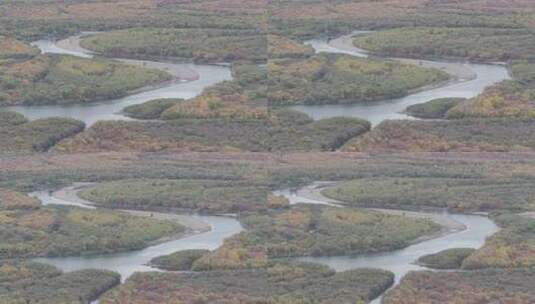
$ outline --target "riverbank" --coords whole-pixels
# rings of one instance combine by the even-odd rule
[[[115,209],[116,210],[137,216],[154,218],[160,220],[165,220],[174,221],[184,226],[188,229],[188,232],[179,237],[210,231],[211,229],[210,225],[190,215],[179,214],[159,212],[154,212],[139,210]],[[56,199],[58,203],[65,202],[69,205],[92,209],[97,207],[91,202],[83,199],[78,196],[78,192],[87,187],[95,183],[76,183],[71,186],[60,189],[51,194],[51,198]]]
[[[83,121],[88,127],[100,120],[133,120],[121,113],[125,107],[156,99],[169,98],[191,99],[197,96],[205,89],[223,81],[232,79],[230,68],[226,66],[216,65],[202,65],[190,63],[178,63],[161,61],[140,60],[117,58],[112,59],[133,65],[158,69],[169,73],[173,76],[173,80],[151,86],[147,86],[130,92],[128,96],[116,99],[82,104],[56,105],[28,106],[11,106],[4,109],[19,112],[31,120],[52,117],[67,117]],[[94,54],[78,46],[79,34],[57,42],[52,40],[41,40],[31,43],[44,53],[51,53],[66,54],[90,59]]]
[[[210,216],[139,211],[135,210],[119,210],[135,216],[148,217],[153,217],[158,219],[175,221],[186,227],[188,232],[177,235],[171,238],[160,239],[144,249],[113,254],[85,256],[42,258],[33,259],[34,261],[53,265],[66,272],[87,269],[103,269],[118,272],[123,282],[135,272],[144,271],[159,271],[148,265],[151,259],[160,256],[170,254],[177,251],[189,249],[204,249],[213,250],[219,247],[225,239],[244,230],[236,218],[220,216]],[[37,198],[45,205],[67,205],[85,208],[95,208],[92,203],[79,198],[76,194],[81,188],[90,185],[90,183],[78,183],[71,186],[63,188],[53,192],[45,191],[35,192],[30,195]]]
[[[183,81],[191,81],[198,80],[200,76],[196,71],[186,66],[178,65],[169,65],[166,60],[159,61],[130,59],[126,58],[112,58],[112,59],[131,65],[148,68],[152,68],[167,72],[173,76],[176,80]],[[67,51],[76,56],[85,56],[90,58],[99,55],[84,48],[80,44],[81,38],[98,33],[99,32],[81,32],[83,33],[54,42],[54,44],[58,49]],[[34,44],[38,47],[39,47],[39,44]],[[168,62],[172,64],[172,61]]]
[[[425,219],[432,221],[443,228],[435,234],[423,236],[410,243],[413,244],[447,235],[453,233],[462,231],[468,229],[463,223],[452,218],[450,213],[444,212],[429,212],[409,211],[396,209],[374,208],[362,208],[392,215],[405,216],[410,218]],[[321,191],[324,187],[336,185],[336,182],[317,182],[310,185],[300,188],[294,192],[284,191],[276,192],[281,195],[285,195],[290,200],[291,204],[307,203],[310,204],[322,204],[331,206],[342,207],[342,208],[348,206],[344,202],[329,198],[324,196]]]
[[[451,80],[415,90],[405,97],[371,102],[352,104],[322,105],[297,105],[290,108],[305,113],[316,120],[339,116],[346,116],[363,118],[371,122],[374,127],[385,120],[394,119],[416,119],[403,112],[409,106],[424,103],[434,99],[455,97],[466,98],[471,98],[481,94],[486,87],[510,78],[507,68],[503,65],[470,63],[462,61],[440,61],[405,59],[384,57],[377,57],[382,59],[399,61],[424,67],[437,68],[453,76]],[[366,32],[357,31],[350,34],[329,40],[312,40],[305,42],[314,48],[316,52],[340,53],[362,58],[375,55],[353,46],[353,35]]]
[[[432,68],[439,69],[453,76],[455,81],[449,83],[472,80],[477,78],[477,74],[466,65],[466,62],[438,60],[437,61],[421,60],[406,58],[384,57],[375,55],[363,49],[356,47],[353,43],[354,36],[362,35],[370,32],[368,31],[355,31],[347,35],[344,35],[328,41],[328,45],[335,49],[341,50],[351,55],[359,54],[358,57],[372,57],[393,60],[426,68]],[[445,85],[448,83],[444,83],[441,85]]]
[[[306,257],[301,260],[326,264],[338,271],[352,269],[373,267],[389,270],[395,273],[397,283],[408,271],[426,269],[413,263],[418,257],[445,249],[457,247],[480,247],[488,236],[498,231],[496,225],[486,217],[473,215],[439,214],[385,209],[373,209],[381,212],[417,218],[429,219],[444,228],[438,233],[414,240],[410,246],[396,251],[352,257]],[[136,271],[154,271],[146,265],[151,258],[186,249],[217,249],[225,239],[243,230],[237,219],[218,217],[208,217],[198,216],[190,219],[192,227],[196,225],[195,221],[201,220],[211,226],[212,230],[166,242],[139,251],[120,254],[95,257],[82,257],[40,260],[66,270],[89,268],[103,268],[117,271],[122,274],[124,280]],[[403,116],[399,110],[404,110],[407,104],[424,102],[441,95],[451,96],[452,95],[475,96],[488,84],[506,78],[507,73],[503,73],[504,68],[490,65],[464,64],[455,63],[455,69],[452,65],[450,73],[456,73],[458,82],[430,90],[426,90],[400,99],[383,101],[364,105],[342,105],[340,115],[358,116],[370,119],[374,124],[395,117]],[[305,187],[296,191],[294,196],[287,197],[293,202],[315,203],[340,206],[342,202],[332,201],[322,196],[320,192],[321,187]],[[48,196],[49,200],[69,201],[77,204],[91,206],[90,202],[79,200],[76,194],[76,189],[63,189]],[[323,114],[338,116],[336,106],[327,105],[316,108]],[[175,215],[142,211],[128,211],[144,216],[157,216],[163,218]],[[301,106],[305,113],[316,106]],[[323,43],[333,48],[332,41]],[[185,220],[177,215],[176,220]],[[108,111],[112,108],[103,108],[103,111]],[[414,60],[412,64],[421,64]]]
[[[416,264],[417,259],[423,255],[435,253],[446,249],[457,248],[480,248],[488,237],[499,231],[495,223],[485,216],[442,213],[436,213],[409,211],[393,209],[386,209],[370,208],[370,210],[416,218],[428,219],[444,227],[439,233],[421,237],[413,241],[411,245],[405,248],[389,252],[374,254],[354,256],[324,257],[306,257],[297,259],[300,261],[324,264],[338,271],[344,271],[354,269],[372,267],[392,271],[395,275],[394,285],[390,288],[394,288],[409,271],[430,270],[424,266]],[[323,187],[335,184],[331,182],[317,182],[299,189],[294,192],[285,191],[279,193],[290,194],[287,198],[294,204],[301,203],[327,204],[333,206],[344,207],[344,203],[323,196],[320,192]],[[370,303],[374,304],[380,304],[384,293]]]
[[[447,233],[440,236],[434,235],[428,236],[414,240],[410,246],[399,250],[372,254],[352,256],[316,257],[306,257],[299,260],[325,264],[338,271],[370,267],[388,270],[394,272],[396,283],[409,271],[427,269],[414,264],[418,257],[445,249],[459,247],[466,247],[479,248],[483,243],[486,237],[497,231],[496,225],[486,217],[474,215],[438,214],[431,216],[427,213],[411,212],[396,210],[379,210],[381,212],[417,218],[427,218],[448,228]],[[221,217],[211,217],[191,215],[193,222],[201,221],[213,228],[209,231],[190,235],[176,240],[167,240],[160,244],[136,251],[117,254],[86,257],[51,258],[37,259],[37,261],[52,264],[65,271],[70,271],[89,268],[106,269],[119,272],[124,280],[136,271],[158,271],[147,265],[152,258],[182,250],[191,249],[206,249],[213,250],[222,245],[224,240],[244,230],[235,218]],[[293,204],[301,202],[326,204],[343,207],[340,202],[324,198],[319,192],[324,187],[333,183],[319,182],[299,189],[293,193],[289,191],[276,191],[275,194],[282,194],[286,193]],[[77,197],[76,192],[90,183],[79,183],[54,192],[41,192],[38,197],[47,204],[59,203],[71,205],[86,206],[93,204]],[[163,219],[177,219],[184,220],[182,216],[173,214],[138,211],[127,211],[142,216],[156,216]]]

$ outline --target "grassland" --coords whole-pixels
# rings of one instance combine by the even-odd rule
[[[471,254],[476,250],[472,248],[454,248],[452,249],[447,249],[434,254],[426,255],[418,258],[417,263],[424,266],[429,268],[440,269],[457,269],[461,268],[463,261]]]
[[[405,96],[412,90],[428,85],[447,80],[450,76],[439,70],[422,68],[413,65],[403,64],[391,61],[385,61],[356,58],[348,55],[320,54],[304,60],[274,60],[269,62],[268,67],[269,90],[268,94],[270,105],[319,104],[356,103]]]
[[[105,291],[120,283],[120,278],[119,274],[109,271],[88,269],[66,273],[62,273],[59,269],[49,265],[31,262],[17,261],[0,261],[0,302],[5,303],[42,303],[44,301],[51,303],[61,303],[84,304],[96,299]]]
[[[402,209],[446,209],[456,212],[491,211],[496,210],[509,210],[518,212],[535,210],[531,197],[535,194],[531,189],[535,186],[532,181],[516,179],[474,178],[448,178],[381,177],[377,178],[363,178],[344,182],[325,189],[321,192],[328,197],[342,201],[349,205],[359,207],[372,207]]]
[[[41,152],[46,151],[55,144],[66,137],[72,136],[84,130],[85,126],[83,122],[77,120],[64,118],[51,118],[39,119],[32,121],[27,121],[22,115],[12,112],[0,112],[0,118],[4,118],[0,125],[0,139],[2,143],[0,146],[0,153],[27,152]]]
[[[140,180],[124,180],[99,184],[82,190],[79,194],[82,198],[106,207],[118,208],[141,209],[157,210],[159,209],[192,211],[206,213],[235,213],[268,209],[268,200],[269,190],[264,186],[259,186],[252,183],[211,180],[177,180],[155,179],[142,179]]]
[[[376,32],[355,38],[354,42],[357,46],[379,54],[399,57],[422,58],[442,58],[447,57],[468,59],[474,61],[505,61],[515,59],[533,59],[533,49],[535,45],[535,37],[533,31],[529,29],[470,28],[407,27]]]
[[[64,55],[40,55],[24,61],[0,64],[0,87],[2,91],[0,95],[0,105],[8,105],[25,104],[30,105],[80,103],[111,99],[127,95],[131,91],[149,85],[157,84],[172,79],[170,75],[161,71],[132,66],[101,59],[87,59]]]
[[[186,303],[223,303],[330,303],[334,301],[338,303],[366,303],[380,294],[393,283],[393,274],[383,270],[363,269],[337,273],[325,266],[309,264],[284,263],[286,264],[275,264],[266,269],[258,270],[224,271],[192,273],[160,273],[154,272],[136,273],[121,286],[105,294],[101,300],[101,304],[128,303],[168,303],[174,301],[180,301]]]
[[[388,120],[381,123],[370,132],[360,137],[351,140],[341,148],[345,151],[374,152],[445,152],[449,151],[462,152],[497,152],[520,151],[532,151],[535,147],[535,138],[530,130],[535,120],[528,118],[505,118],[479,119],[465,119],[449,121],[426,121]]]
[[[142,151],[146,152],[159,151],[285,151],[335,150],[349,139],[369,130],[370,124],[366,121],[354,118],[337,117],[301,124],[292,123],[287,124],[279,119],[247,120],[207,119],[180,119],[163,122],[150,122],[102,121],[96,123],[80,134],[55,146],[55,151],[74,153],[85,152],[120,151]]]
[[[535,295],[532,285],[535,276],[535,271],[531,268],[521,269],[501,270],[493,269],[478,271],[456,272],[412,272],[403,278],[400,284],[387,294],[383,300],[385,304],[442,303],[450,304],[457,303],[475,304],[480,303],[530,303],[535,301]]]
[[[247,230],[226,240],[222,246],[213,252],[205,255],[193,263],[193,270],[234,269],[253,267],[264,267],[269,264],[269,259],[302,256],[322,256],[349,255],[387,251],[405,247],[419,237],[436,232],[440,229],[437,225],[426,220],[412,219],[400,216],[386,215],[378,212],[321,207],[298,206],[286,211],[271,212],[267,214],[252,214],[239,219]]]
[[[172,236],[184,231],[184,227],[174,223],[132,216],[115,212],[90,210],[70,207],[40,207],[33,199],[8,190],[2,190],[0,194],[0,235],[0,259],[23,258],[41,256],[71,256],[78,255],[117,252],[144,248],[152,242],[164,237]]]

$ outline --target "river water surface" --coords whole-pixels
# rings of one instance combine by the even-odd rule
[[[356,104],[324,105],[299,105],[292,108],[306,113],[314,119],[319,119],[340,116],[349,116],[363,118],[375,125],[386,119],[410,119],[411,117],[403,113],[407,106],[426,102],[437,98],[456,97],[469,98],[474,97],[481,93],[485,87],[510,78],[506,67],[502,65],[477,64],[462,62],[433,61],[425,60],[413,60],[392,58],[392,59],[428,67],[438,68],[447,72],[454,76],[455,80],[445,85],[414,93],[405,97],[380,101]],[[306,42],[318,52],[341,53],[359,57],[368,57],[367,52],[353,46],[351,37],[360,32],[352,33],[329,41],[323,40],[313,40]]]
[[[378,268],[392,271],[395,275],[396,285],[407,272],[414,270],[421,270],[426,268],[414,264],[418,257],[450,248],[463,247],[478,248],[482,246],[486,238],[498,231],[497,226],[487,217],[475,215],[464,215],[445,213],[430,213],[375,209],[381,212],[396,214],[403,214],[410,217],[427,218],[443,226],[445,231],[441,234],[432,238],[423,240],[403,249],[384,253],[354,256],[322,257],[311,257],[301,258],[297,260],[320,263],[327,265],[338,271],[350,270],[360,268]],[[236,218],[228,217],[191,215],[192,219],[208,224],[211,229],[205,232],[201,232],[182,238],[165,242],[141,250],[115,254],[84,257],[71,257],[37,258],[35,261],[51,264],[65,271],[71,271],[90,268],[113,270],[121,274],[123,281],[136,271],[158,271],[147,265],[150,260],[155,257],[172,253],[176,251],[190,249],[215,249],[222,245],[223,240],[244,230]],[[322,183],[315,183],[295,191],[285,190],[273,192],[277,195],[282,195],[288,198],[291,204],[322,204],[344,208],[336,201],[323,197],[320,193]],[[79,198],[74,198],[75,192],[68,195],[60,194],[68,191],[69,187],[52,193],[47,191],[32,193],[46,205],[69,205],[86,208],[95,208]],[[379,303],[380,297],[373,302]]]
[[[397,283],[407,271],[424,269],[413,262],[420,256],[437,252],[448,248],[467,247],[477,248],[483,245],[485,238],[499,230],[494,223],[486,217],[474,215],[467,215],[379,210],[383,212],[395,212],[405,214],[409,216],[429,218],[449,229],[447,233],[414,244],[404,249],[390,252],[352,257],[312,257],[299,259],[326,264],[339,271],[365,267],[386,269],[395,273]],[[316,119],[342,115],[365,118],[376,124],[385,119],[408,117],[402,113],[406,106],[442,97],[472,97],[482,92],[483,88],[499,81],[509,78],[507,71],[504,66],[496,65],[472,64],[456,62],[411,61],[418,65],[440,68],[454,75],[456,80],[443,86],[420,91],[403,98],[357,105],[296,106],[295,109],[305,112]],[[89,125],[97,120],[108,119],[127,119],[119,113],[125,106],[141,103],[151,99],[173,97],[190,98],[196,96],[206,87],[221,81],[231,79],[230,68],[219,66],[167,63],[145,61],[145,65],[163,69],[181,75],[197,75],[196,79],[190,78],[183,82],[177,81],[156,89],[146,91],[116,100],[84,105],[27,106],[11,107],[32,119],[53,116],[71,117],[85,121]],[[156,270],[145,265],[154,257],[186,249],[214,249],[220,246],[225,239],[243,230],[236,218],[226,217],[191,215],[193,219],[203,222],[211,227],[211,231],[201,232],[176,240],[169,241],[141,250],[125,253],[87,257],[40,258],[36,260],[54,265],[65,271],[92,268],[106,269],[119,272],[124,280],[136,271]],[[350,35],[329,41],[316,40],[308,42],[319,52],[328,52],[345,53],[360,57],[367,57],[366,53],[352,46]],[[339,206],[337,202],[322,197],[316,184],[295,191],[283,190],[275,193],[288,197],[292,203],[327,204]],[[78,48],[60,48],[61,43],[56,43],[46,40],[34,42],[43,52],[63,53],[90,58],[92,54]],[[46,191],[33,194],[45,204],[63,204],[89,208],[93,207],[75,200],[69,200]]]
[[[51,264],[65,271],[71,271],[91,268],[96,269],[104,269],[119,272],[123,281],[137,271],[156,271],[158,270],[147,265],[151,259],[158,256],[170,254],[177,251],[188,249],[207,249],[212,250],[217,248],[222,245],[223,240],[242,231],[242,226],[235,218],[219,216],[187,215],[194,221],[199,221],[209,226],[210,231],[198,232],[186,237],[161,243],[141,250],[115,254],[111,254],[85,257],[69,257],[37,258],[35,261]],[[52,194],[47,191],[33,193],[33,196],[41,200],[44,205],[67,205],[88,208],[93,208],[95,207],[78,202],[68,201],[54,194],[62,190]]]
[[[327,118],[337,116],[348,116],[365,118],[375,125],[386,119],[410,119],[411,117],[403,113],[407,106],[422,103],[436,98],[455,97],[471,98],[481,93],[485,87],[506,79],[510,79],[507,69],[501,65],[477,64],[462,62],[456,62],[400,59],[392,58],[401,61],[441,69],[453,75],[455,79],[449,83],[441,86],[420,91],[401,98],[358,104],[324,105],[299,105],[292,108],[306,113],[315,119]],[[33,106],[15,106],[6,108],[19,112],[32,119],[56,116],[73,118],[81,120],[90,125],[98,120],[129,119],[120,113],[124,107],[145,102],[152,99],[163,98],[191,98],[197,96],[205,88],[222,81],[232,79],[230,69],[225,66],[210,65],[117,59],[132,64],[141,64],[166,71],[182,79],[164,85],[158,88],[148,89],[143,92],[112,100],[85,104]],[[324,40],[313,40],[306,42],[318,52],[343,53],[358,57],[369,57],[366,52],[353,46],[351,37],[362,32],[357,32],[328,41]],[[88,58],[92,57],[93,53],[80,47],[78,43],[81,35],[77,35],[57,42],[50,40],[41,40],[31,43],[45,53],[59,53]],[[197,75],[196,79],[192,80],[191,74]]]
[[[414,263],[422,255],[432,254],[449,248],[479,248],[484,244],[485,239],[499,230],[495,223],[486,216],[453,214],[445,212],[439,213],[432,213],[394,210],[374,209],[379,211],[394,214],[401,214],[409,217],[420,218],[426,218],[435,222],[446,229],[440,236],[416,243],[400,250],[366,255],[335,257],[304,257],[297,260],[324,264],[338,271],[342,271],[361,268],[376,268],[388,270],[395,274],[395,284],[398,284],[401,278],[410,271],[425,270],[430,270]],[[284,190],[274,193],[287,197],[291,204],[320,204],[343,207],[340,202],[324,197],[320,192],[325,183],[314,183],[296,191]],[[381,297],[376,299],[371,303],[380,303]]]
[[[232,79],[229,67],[214,65],[201,65],[189,63],[179,63],[135,60],[115,59],[123,62],[135,65],[141,65],[162,70],[168,72],[178,79],[156,88],[147,88],[141,92],[113,100],[83,104],[62,105],[18,106],[6,107],[6,109],[16,111],[31,119],[51,117],[67,117],[84,121],[88,127],[98,120],[125,120],[130,119],[120,113],[126,106],[143,103],[152,99],[165,98],[179,98],[188,99],[199,95],[203,89],[223,81]],[[76,43],[79,39],[79,35],[57,42],[46,40],[41,40],[31,43],[45,53],[56,53],[88,58],[93,57],[92,53],[79,47]]]

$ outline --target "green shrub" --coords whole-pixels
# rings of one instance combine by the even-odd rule
[[[22,114],[16,112],[8,111],[0,111],[0,128],[19,125],[25,123],[29,122],[28,121]]]
[[[503,229],[487,239],[482,247],[465,259],[462,265],[462,269],[501,268],[530,267],[535,266],[535,219],[521,216],[516,214],[505,213],[495,215],[493,218]]]
[[[169,255],[161,256],[154,258],[150,261],[150,264],[158,268],[171,271],[184,271],[191,270],[193,263],[204,255],[210,252],[209,250],[193,250],[185,250],[176,252]]]
[[[535,293],[532,282],[535,278],[535,270],[531,268],[519,269],[493,269],[477,271],[441,271],[437,272],[425,271],[419,271],[411,272],[402,279],[400,284],[387,293],[382,301],[386,304],[403,303],[477,303],[481,301],[488,303],[504,303],[508,302],[531,303],[535,301]]]
[[[97,299],[103,293],[120,283],[120,275],[112,271],[87,269],[67,273],[63,273],[58,269],[53,266],[39,263],[20,261],[0,262],[0,303],[43,303],[44,300],[48,303],[69,303],[84,304]]]
[[[85,48],[113,57],[149,57],[147,56],[189,58],[197,62],[225,62],[242,60],[263,61],[267,60],[267,37],[258,31],[254,30],[195,28],[159,28],[143,27],[112,31],[96,34],[83,39],[80,44]]]
[[[269,83],[268,98],[271,106],[299,104],[324,104],[359,103],[404,96],[413,90],[434,83],[447,80],[450,76],[446,73],[436,69],[429,69],[407,64],[391,61],[358,58],[347,55],[322,53],[303,60],[288,59],[284,60],[271,60],[268,64],[268,77]]]
[[[151,100],[141,104],[133,105],[125,107],[123,110],[127,116],[138,119],[158,119],[162,113],[167,109],[178,103],[183,102],[183,99],[176,99],[171,98],[167,99],[161,99]]]
[[[155,179],[140,179],[138,180],[124,180],[99,184],[82,190],[79,194],[83,198],[103,206],[118,208],[183,210],[207,213],[233,213],[257,210],[268,210],[267,202],[268,188],[240,182],[208,180],[177,180]]]
[[[391,272],[375,269],[362,269],[340,272],[336,272],[323,265],[304,263],[277,263],[266,269],[251,271],[246,270],[236,271],[197,272],[172,273],[150,272],[137,273],[132,276],[121,286],[105,294],[99,303],[106,304],[112,304],[118,301],[135,302],[146,302],[169,303],[178,299],[187,303],[199,301],[242,303],[257,303],[269,301],[275,303],[363,303],[368,302],[379,295],[393,283],[393,276]]]
[[[465,100],[464,98],[439,98],[441,99],[436,99],[420,104],[412,105],[406,108],[406,112],[410,115],[418,118],[429,119],[437,119],[444,118],[448,110],[452,108]]]
[[[411,210],[418,210],[423,208],[438,209],[447,209],[458,212],[500,210],[523,211],[535,210],[529,199],[535,194],[534,182],[529,180],[502,178],[443,178],[425,177],[421,178],[407,177],[387,177],[381,176],[373,178],[362,178],[350,181],[346,181],[334,186],[323,189],[321,193],[330,198],[338,200],[353,206],[362,207],[387,208]]]
[[[66,118],[45,118],[23,123],[12,124],[5,126],[0,126],[0,139],[3,143],[0,147],[0,152],[11,152],[34,151],[41,152],[46,151],[62,139],[69,137],[83,131],[85,127],[84,123],[77,120]],[[17,115],[18,122],[25,121]]]
[[[358,46],[376,53],[392,56],[417,58],[426,57],[430,58],[445,57],[465,58],[477,61],[505,61],[513,59],[527,59],[534,58],[532,50],[535,45],[535,39],[531,29],[476,28],[464,27],[407,27],[380,31],[356,37],[353,42]]]
[[[25,204],[6,204],[4,200],[11,200],[20,199],[17,195],[2,192],[2,201],[0,213],[0,259],[24,258],[42,256],[74,256],[92,254],[101,254],[140,249],[164,237],[172,236],[184,231],[184,227],[176,223],[167,221],[161,221],[150,218],[139,217],[118,212],[85,209],[74,207],[56,207],[50,206],[28,208]]]
[[[475,251],[475,249],[469,248],[455,248],[451,249],[447,249],[434,254],[425,255],[419,258],[417,262],[421,265],[429,268],[440,269],[459,269],[466,258]]]
[[[288,210],[282,211],[273,211],[266,214],[251,214],[240,218],[241,222],[247,230],[224,241],[224,245],[195,261],[193,265],[193,270],[259,268],[268,266],[271,259],[304,256],[326,256],[351,255],[380,252],[403,248],[419,237],[436,232],[441,228],[437,225],[427,220],[390,215],[372,211],[315,206],[303,206],[299,205]]]
[[[171,75],[162,71],[133,66],[113,61],[101,59],[88,59],[65,55],[39,55],[29,60],[0,66],[0,87],[6,95],[1,101],[3,105],[22,104],[30,105],[45,104],[57,104],[80,103],[107,100],[124,96],[136,89],[171,79]]]
[[[535,136],[531,129],[535,120],[530,117],[505,117],[501,118],[476,118],[441,121],[409,120],[387,120],[382,122],[370,132],[347,142],[341,150],[345,151],[358,152],[497,152],[530,151],[535,148]]]
[[[232,151],[240,150],[245,151],[306,151],[317,150],[330,151],[335,150],[349,139],[367,132],[371,126],[369,122],[356,118],[336,117],[299,125],[289,125],[279,122],[275,119],[234,120],[222,119],[179,119],[162,122],[103,121],[96,123],[79,135],[55,147],[56,151],[75,152],[120,151]]]

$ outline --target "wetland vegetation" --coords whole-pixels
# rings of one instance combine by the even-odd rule
[[[3,90],[0,94],[0,104],[5,105],[30,104],[34,105],[78,103],[105,100],[121,97],[134,90],[149,85],[157,84],[172,79],[170,75],[161,71],[136,67],[102,59],[86,59],[65,55],[39,55],[25,61],[8,63],[2,62],[0,66],[0,86]]]
[[[434,99],[425,103],[412,105],[406,108],[406,112],[410,115],[414,117],[425,119],[438,119],[445,118],[449,110],[465,100],[466,99],[460,98],[440,98],[438,99]]]
[[[54,147],[55,151],[72,153],[114,151],[142,151],[146,152],[163,151],[270,151],[304,151],[308,150],[323,151],[334,151],[350,139],[371,129],[369,122],[356,118],[339,117],[315,121],[291,122],[289,125],[278,119],[251,119],[247,120],[209,119],[180,119],[158,122],[99,121],[80,134],[64,141]]]
[[[184,231],[184,227],[176,223],[138,217],[122,213],[69,207],[40,206],[37,200],[9,190],[1,190],[0,195],[0,224],[1,228],[0,259],[16,259],[40,256],[67,256],[110,253],[144,248],[153,242],[165,237],[172,237]]]
[[[363,178],[345,182],[326,188],[321,192],[326,196],[343,202],[351,206],[417,210],[422,208],[439,209],[445,209],[458,212],[504,210],[519,211],[531,211],[535,210],[530,199],[535,193],[531,190],[534,186],[532,181],[515,179],[473,178],[432,178],[428,177],[420,178],[411,177],[377,178]]]
[[[476,250],[472,248],[453,248],[451,249],[447,249],[434,254],[426,255],[420,257],[417,261],[418,264],[429,268],[438,269],[457,269],[461,268],[463,261]]]
[[[271,105],[319,104],[357,103],[405,96],[412,90],[449,79],[449,75],[437,69],[428,69],[412,65],[389,61],[374,60],[358,58],[349,55],[331,54],[319,54],[304,60],[293,60],[293,59],[270,61],[268,65],[269,85],[269,99]]]
[[[147,56],[188,58],[196,62],[228,62],[242,60],[247,60],[255,62],[267,60],[267,40],[265,35],[255,30],[194,29],[150,28],[133,28],[96,34],[82,39],[81,46],[92,51],[112,57],[137,57],[147,58]]]
[[[157,268],[172,271],[187,271],[192,269],[193,263],[202,257],[210,252],[209,250],[199,249],[192,249],[190,250],[185,250],[176,252],[168,255],[156,257],[157,258],[152,259],[150,263]]]
[[[202,180],[139,179],[141,180],[124,180],[99,184],[82,190],[78,195],[87,200],[106,207],[138,209],[164,209],[193,211],[207,213],[235,213],[268,209],[268,197],[271,193],[265,186],[239,181]]]
[[[102,297],[101,303],[106,304],[131,302],[142,303],[148,303],[152,302],[165,303],[177,299],[186,303],[202,303],[224,301],[232,303],[292,303],[296,302],[313,303],[329,303],[333,300],[344,303],[354,302],[365,303],[379,295],[393,283],[393,273],[381,270],[363,269],[347,271],[338,273],[327,267],[315,264],[293,263],[277,263],[265,269],[253,270],[198,272],[170,273],[147,272],[143,273],[136,273],[118,288],[111,290]]]
[[[264,214],[243,216],[240,220],[247,230],[226,240],[224,244],[214,252],[204,255],[193,263],[192,270],[232,269],[264,267],[269,264],[269,259],[303,256],[324,256],[351,255],[389,251],[406,247],[413,241],[422,236],[431,234],[440,231],[439,226],[427,220],[413,219],[400,216],[388,215],[377,212],[361,210],[348,210],[330,207],[312,206],[296,206],[289,210],[271,212]]]
[[[530,130],[534,123],[533,118],[495,118],[489,119],[473,118],[469,119],[436,121],[414,120],[387,120],[381,123],[370,132],[360,137],[355,138],[346,143],[342,149],[346,151],[377,152],[425,152],[446,152],[450,151],[463,152],[505,152],[532,151],[535,147],[535,140]]]
[[[61,303],[84,304],[96,299],[103,293],[109,289],[120,283],[120,276],[116,273],[104,270],[96,270],[90,269],[64,273],[60,270],[50,265],[32,262],[13,260],[15,261],[0,261],[0,302],[5,303],[42,303],[46,298],[46,302]]]
[[[478,303],[482,301],[508,301],[522,303],[529,303],[535,300],[535,295],[531,283],[535,277],[533,268],[516,269],[493,269],[477,271],[451,272],[434,272],[426,271],[412,272],[402,279],[401,285],[388,292],[384,299],[385,304],[434,303],[457,303],[461,301],[465,303]]]
[[[0,123],[0,141],[2,141],[0,148],[0,153],[29,152],[42,152],[46,151],[62,139],[72,136],[84,130],[85,126],[83,122],[67,118],[46,118],[29,121],[23,116],[13,112],[6,111],[0,113],[0,119],[3,119]]]
[[[513,59],[534,59],[532,50],[535,46],[535,36],[533,30],[529,29],[470,28],[407,27],[375,32],[355,38],[354,43],[358,46],[376,53],[397,57],[424,58],[464,58],[475,61],[505,61]]]
[[[339,271],[317,264],[301,263],[287,259],[316,256],[384,255],[442,233],[446,229],[430,220],[363,209],[370,207],[416,211],[443,210],[461,213],[484,212],[502,228],[479,248],[453,248],[438,252],[428,249],[418,263],[450,272],[411,271],[384,298],[385,304],[514,302],[521,304],[535,302],[532,284],[535,261],[533,184],[535,180],[534,87],[535,8],[531,0],[411,1],[235,1],[113,0],[101,1],[19,0],[0,3],[0,105],[65,105],[114,99],[174,80],[166,71],[125,64],[109,58],[118,57],[227,65],[234,78],[205,88],[197,95],[181,99],[165,90],[148,92],[121,113],[138,121],[99,121],[85,128],[82,122],[65,118],[28,119],[14,112],[0,110],[0,303],[88,303],[107,291],[99,303],[287,303],[369,303],[395,283],[394,274],[386,270],[362,268]],[[173,272],[137,272],[120,285],[119,275],[110,271],[87,269],[70,272],[29,260],[34,257],[83,256],[130,251],[117,259],[136,255],[135,250],[185,234],[188,217],[176,217],[185,224],[117,212],[118,208],[166,212],[234,213],[245,229],[223,241],[206,244],[188,239],[188,248],[172,248],[149,264]],[[366,117],[334,117],[320,120],[280,106],[337,104],[349,108],[354,103],[374,109],[375,101],[401,98],[421,89],[429,93],[429,102],[410,106],[406,113],[425,120],[386,120],[372,128]],[[512,78],[475,92],[470,80],[457,85],[445,71],[385,58],[381,56],[486,62],[503,61]],[[97,206],[96,210],[64,206],[44,206],[26,193],[39,190],[52,191],[78,182],[95,183],[77,193]],[[29,43],[39,39],[61,39],[86,31],[99,32],[82,38],[81,46],[104,56],[90,59],[56,54],[42,54]],[[327,197],[341,201],[343,208],[290,204],[290,200],[272,191],[290,188],[286,193],[315,181],[337,181],[320,192]],[[372,52],[371,58],[319,53],[304,42],[309,39],[331,39],[358,30],[372,30],[349,41]],[[428,88],[449,83],[453,94],[435,94]],[[466,94],[473,99],[441,98]],[[389,265],[376,263],[368,266],[385,268]],[[191,244],[212,250],[190,249]]]

